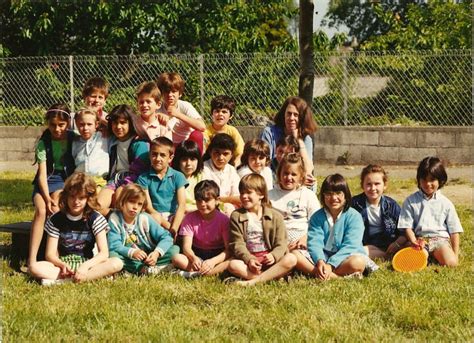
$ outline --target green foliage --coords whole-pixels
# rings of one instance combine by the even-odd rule
[[[472,43],[472,25],[471,2],[465,1],[458,4],[449,1],[433,0],[422,6],[414,4],[408,4],[405,15],[394,14],[385,10],[381,5],[373,6],[374,12],[377,16],[378,21],[383,22],[388,28],[385,34],[371,36],[361,47],[363,50],[377,50],[381,51],[388,50],[431,50],[462,49],[471,49]]]
[[[0,6],[0,29],[2,33],[0,44],[0,52],[14,56],[53,55],[65,55],[76,54],[94,55],[117,54],[122,55],[147,53],[156,54],[160,53],[270,51],[289,48],[293,39],[287,31],[288,22],[297,12],[291,0],[267,1],[263,3],[256,1],[223,1],[213,0],[204,2],[195,0],[169,1],[95,1],[91,0],[79,1],[63,1],[43,0],[41,1],[1,1]]]

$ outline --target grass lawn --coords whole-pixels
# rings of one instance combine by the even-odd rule
[[[362,280],[337,280],[325,283],[303,277],[295,277],[291,282],[277,281],[247,289],[232,285],[224,285],[218,277],[185,280],[177,276],[164,274],[154,277],[119,278],[113,281],[105,280],[80,285],[70,284],[53,287],[43,287],[10,268],[8,255],[4,254],[2,264],[2,333],[4,341],[198,341],[404,341],[472,341],[473,310],[472,273],[472,210],[470,203],[456,205],[465,232],[461,237],[461,266],[453,270],[433,265],[421,272],[413,274],[394,273],[387,263],[381,263],[381,270]],[[31,173],[0,173],[0,223],[32,219]],[[391,180],[390,194],[400,201],[416,188],[415,182],[405,180]],[[5,251],[10,239],[8,234],[1,234],[0,239]],[[354,194],[360,191],[355,177],[349,181]]]

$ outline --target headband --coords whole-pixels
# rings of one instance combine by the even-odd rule
[[[50,112],[58,112],[66,114],[68,117],[69,119],[70,117],[70,113],[66,111],[59,109],[51,109],[47,111],[46,114],[46,115]]]

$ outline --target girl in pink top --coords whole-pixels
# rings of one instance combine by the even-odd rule
[[[179,234],[182,238],[182,254],[175,255],[172,261],[173,265],[181,270],[178,274],[188,278],[204,275],[214,275],[222,272],[227,269],[230,255],[228,250],[229,228],[229,218],[218,210],[219,188],[215,182],[211,180],[205,180],[200,182],[195,186],[194,193],[196,204],[198,210],[187,214],[182,222]]]

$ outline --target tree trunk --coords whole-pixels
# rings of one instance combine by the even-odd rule
[[[313,41],[312,37],[313,31],[313,24],[314,2],[313,0],[300,0],[299,9],[300,10],[299,17],[299,40],[300,62],[299,91],[299,96],[303,98],[311,107],[313,96],[314,74],[315,76],[313,58]]]

